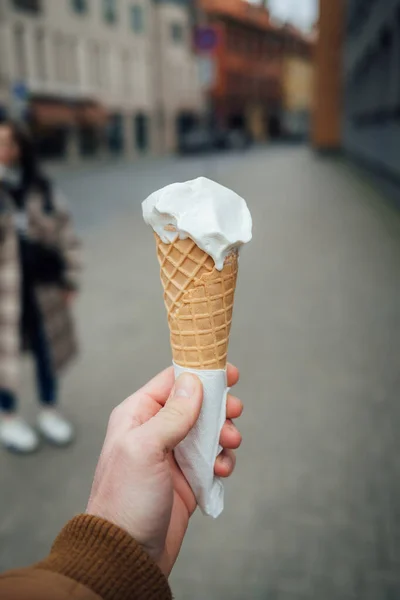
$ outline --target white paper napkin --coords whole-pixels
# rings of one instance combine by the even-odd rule
[[[226,418],[227,378],[225,370],[205,370],[187,369],[174,363],[175,374],[176,378],[184,372],[189,372],[198,376],[203,385],[203,403],[200,416],[195,426],[188,435],[178,446],[175,450],[175,457],[194,493],[200,508],[204,514],[216,518],[221,514],[224,504],[224,489],[222,481],[214,475],[214,468],[215,460],[220,451],[219,440],[221,430]]]

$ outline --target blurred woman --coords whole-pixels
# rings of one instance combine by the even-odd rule
[[[76,354],[76,344],[69,307],[72,296],[77,289],[77,275],[79,268],[78,251],[79,243],[71,228],[71,220],[59,196],[48,179],[43,175],[38,167],[31,140],[23,128],[12,122],[0,122],[0,443],[9,450],[25,453],[33,452],[40,443],[36,431],[19,416],[17,393],[22,349],[28,349],[34,358],[40,410],[37,420],[37,430],[50,442],[57,445],[67,445],[73,438],[73,425],[57,410],[58,390],[58,374]]]

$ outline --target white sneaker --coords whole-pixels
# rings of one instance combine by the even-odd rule
[[[11,415],[3,417],[0,422],[0,442],[5,448],[11,451],[27,454],[33,452],[38,448],[39,442],[38,436],[35,432],[23,419],[18,416]]]
[[[37,420],[39,431],[48,442],[60,446],[68,445],[73,440],[74,432],[72,425],[69,421],[54,409],[44,409],[39,415]]]

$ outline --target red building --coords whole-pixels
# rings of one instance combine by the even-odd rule
[[[250,4],[242,0],[199,0],[207,24],[214,28],[217,34],[217,44],[213,54],[215,65],[215,78],[210,93],[214,113],[220,126],[232,128],[246,129],[257,141],[269,136],[277,136],[280,132],[280,115],[283,89],[282,82],[283,55],[285,43],[285,30],[271,23],[269,13],[266,8]]]

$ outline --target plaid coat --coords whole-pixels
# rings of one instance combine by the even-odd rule
[[[17,214],[11,199],[2,187],[0,181],[0,387],[16,393],[18,387],[20,364],[20,355],[23,345],[21,337],[21,266],[19,255],[19,247],[15,224]],[[43,196],[31,192],[26,200],[24,213],[27,219],[26,232],[28,238],[56,248],[60,250],[67,264],[67,280],[71,286],[76,287],[76,277],[79,270],[79,242],[73,232],[70,215],[58,196],[54,200],[54,210],[50,213],[45,213]],[[72,318],[65,300],[65,290],[55,285],[41,284],[34,287],[34,292],[43,321],[44,330],[48,340],[50,353],[54,368],[57,373],[76,355],[77,347]]]

